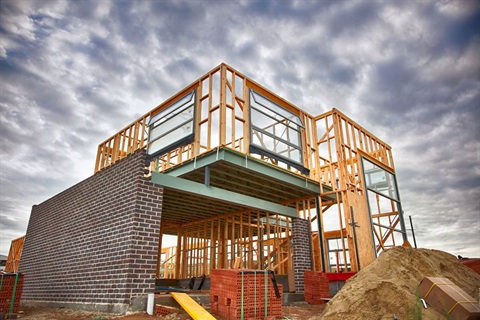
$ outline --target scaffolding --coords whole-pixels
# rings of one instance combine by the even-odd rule
[[[292,274],[291,218],[309,219],[311,226],[313,268],[318,271],[357,271],[371,263],[382,250],[396,245],[408,245],[396,180],[391,147],[335,108],[318,116],[312,116],[225,64],[221,64],[99,145],[95,166],[96,173],[139,149],[145,149],[152,158],[146,176],[164,187],[160,243],[161,249],[163,235],[177,236],[176,246],[158,250],[157,277],[182,279],[207,274],[214,268],[230,268],[238,258],[244,268],[271,269],[280,274]]]

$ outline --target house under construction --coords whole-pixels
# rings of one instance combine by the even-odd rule
[[[229,268],[270,269],[288,280],[287,291],[303,292],[303,270],[338,272],[357,271],[371,263],[381,251],[389,247],[408,244],[396,180],[391,147],[336,109],[317,115],[311,115],[225,64],[221,64],[99,145],[94,175],[33,208],[23,249],[20,271],[25,273],[23,300],[50,305],[66,305],[115,311],[126,310],[139,299],[154,291],[160,279],[185,279],[210,275],[212,269]]]

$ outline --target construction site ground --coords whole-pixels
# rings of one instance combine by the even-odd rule
[[[154,316],[149,315],[145,312],[130,314],[123,316],[118,316],[110,314],[69,309],[33,307],[29,307],[27,308],[22,308],[21,312],[18,316],[18,319],[27,320],[62,320],[66,319],[73,320],[108,320],[112,319],[119,320],[137,320],[158,319],[181,320],[191,319],[185,311],[178,314],[172,314],[168,316]],[[293,320],[308,319],[312,317],[318,316],[325,310],[325,304],[321,305],[309,305],[305,303],[296,303],[296,304],[283,307],[283,316]],[[220,317],[218,320],[222,320]]]
[[[371,264],[349,279],[338,293],[327,304],[319,305],[310,305],[304,302],[299,302],[283,307],[283,318],[295,319],[326,320],[348,319],[352,320],[375,319],[410,319],[413,314],[421,313],[421,319],[447,319],[446,314],[436,311],[433,307],[423,308],[419,302],[418,289],[420,282],[426,277],[436,277],[447,278],[475,300],[479,298],[480,275],[457,260],[453,255],[437,250],[396,247],[385,251]],[[123,316],[65,309],[31,308],[23,308],[17,319],[32,320],[51,320],[70,319],[74,320],[141,319],[189,319],[189,315],[183,312],[163,317],[159,316],[150,316],[144,312]]]

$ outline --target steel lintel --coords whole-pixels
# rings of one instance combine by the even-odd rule
[[[188,162],[181,165],[165,171],[164,173],[173,176],[178,177],[192,171],[212,164],[218,161],[225,161],[229,163],[252,171],[257,173],[282,182],[305,190],[310,193],[318,195],[320,192],[320,186],[318,182],[295,174],[269,164],[265,162],[227,148],[218,148],[216,150],[200,156]]]
[[[197,195],[203,197],[210,198],[224,202],[243,206],[247,208],[266,211],[272,213],[292,217],[298,217],[296,209],[275,203],[253,197],[214,187],[173,176],[168,174],[153,172],[151,178],[151,182],[165,187]]]

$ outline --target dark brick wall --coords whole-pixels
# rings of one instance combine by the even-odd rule
[[[44,202],[38,205],[33,206],[28,227],[19,271],[25,273],[25,282],[22,301],[30,301],[59,302],[73,304],[94,304],[96,309],[103,304],[110,304],[110,309],[131,304],[133,298],[154,292],[155,274],[162,203],[163,189],[149,182],[143,175],[147,157],[142,149],[111,166]]]
[[[312,270],[313,265],[312,260],[311,233],[310,224],[308,220],[297,218],[292,218],[292,233],[293,253],[294,251],[293,259],[295,286],[295,292],[304,292],[304,270]]]

